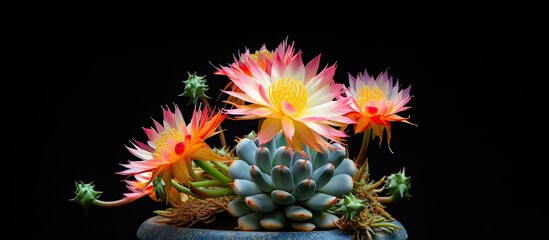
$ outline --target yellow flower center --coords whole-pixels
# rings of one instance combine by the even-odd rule
[[[168,147],[168,139],[173,140],[177,142],[182,142],[185,140],[177,130],[172,128],[169,132],[162,132],[158,138],[155,143],[156,147],[155,146],[155,151],[152,156],[156,159],[161,158],[162,154],[162,150]]]
[[[373,90],[369,86],[365,86],[360,89],[358,93],[359,93],[359,97],[358,97],[357,101],[360,106],[361,107],[365,105],[368,101],[373,100],[379,100],[386,99],[386,97],[383,92],[380,88],[376,86]]]
[[[271,53],[269,53],[271,52],[265,49],[264,49],[260,51],[256,50],[255,53],[251,54],[250,58],[251,57],[256,63],[258,59],[258,58],[260,54],[262,55],[266,55],[267,58],[269,58]]]
[[[300,111],[306,106],[308,98],[308,94],[306,89],[302,82],[289,77],[285,77],[275,82],[269,87],[269,91],[270,99],[275,106],[280,110],[282,109],[282,101],[285,101],[291,104],[296,110],[298,112]]]

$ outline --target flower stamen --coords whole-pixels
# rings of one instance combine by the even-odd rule
[[[282,111],[282,101],[285,101],[291,104],[295,109],[298,112],[304,109],[307,103],[308,98],[308,94],[306,89],[302,82],[289,77],[285,77],[275,82],[269,87],[269,91],[270,99],[275,106],[278,110]]]
[[[258,59],[258,58],[260,54],[263,55],[264,55],[268,58],[270,58],[271,52],[265,49],[264,49],[260,51],[257,50],[252,54],[250,56],[256,63]]]
[[[378,87],[377,86],[373,89],[372,89],[368,86],[364,86],[358,91],[359,96],[357,100],[358,103],[361,108],[368,102],[372,100],[376,100],[377,101],[381,100],[386,99],[386,97],[382,90]]]
[[[176,129],[172,128],[171,130],[160,133],[160,135],[156,141],[155,144],[156,148],[152,156],[156,159],[161,158],[162,154],[162,150],[163,150],[168,147],[168,139],[172,140],[179,143],[180,142],[184,142],[184,138],[181,135]]]

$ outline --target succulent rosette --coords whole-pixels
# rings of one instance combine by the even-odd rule
[[[331,149],[323,148],[322,152],[310,151],[308,147],[304,145],[303,149],[308,156],[292,150],[286,144],[284,134],[278,134],[270,141],[264,144],[245,138],[239,141],[236,147],[238,159],[234,161],[229,168],[229,174],[234,181],[232,185],[234,191],[240,198],[229,202],[228,207],[229,213],[238,218],[238,228],[242,230],[258,230],[262,229],[275,230],[288,226],[296,230],[330,229],[335,227],[339,217],[329,211],[341,196],[349,193],[353,188],[353,177],[356,173],[357,169],[353,161],[345,157],[345,150],[340,144],[334,143]]]

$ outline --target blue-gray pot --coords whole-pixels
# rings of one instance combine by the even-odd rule
[[[344,232],[338,229],[331,230],[297,231],[248,231],[226,230],[199,228],[185,228],[156,222],[156,220],[161,217],[156,216],[148,219],[142,223],[137,232],[137,238],[143,240],[153,240],[162,239],[166,240],[185,239],[214,240],[224,239],[228,240],[239,239],[278,239],[320,240],[318,239],[326,240],[353,239],[353,234]],[[374,240],[403,240],[408,238],[408,234],[400,222],[394,220],[392,223],[400,227],[395,233],[390,233],[383,231],[377,231],[372,236]]]

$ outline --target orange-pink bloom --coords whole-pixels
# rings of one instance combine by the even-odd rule
[[[388,143],[390,142],[391,136],[391,122],[404,122],[410,124],[407,119],[396,114],[410,108],[406,105],[412,97],[409,95],[410,87],[403,90],[399,88],[398,79],[393,86],[393,77],[386,72],[382,72],[375,78],[364,71],[364,73],[359,73],[356,78],[349,74],[349,90],[347,94],[353,99],[352,106],[353,111],[347,114],[348,117],[356,121],[354,128],[355,133],[363,132],[371,128],[372,130],[372,137],[380,137],[380,145],[383,138],[383,134],[386,129]]]
[[[141,159],[140,161],[130,161],[129,164],[121,164],[128,169],[118,173],[123,175],[136,176],[143,173],[152,172],[148,183],[161,174],[166,187],[166,193],[171,192],[171,181],[172,177],[184,185],[188,186],[194,174],[192,164],[192,160],[201,160],[226,161],[227,159],[214,153],[204,140],[218,133],[216,129],[227,116],[219,112],[217,114],[209,113],[205,107],[203,110],[195,110],[190,122],[187,126],[179,109],[176,104],[174,113],[168,109],[163,109],[163,124],[154,121],[155,128],[143,128],[149,139],[146,144],[136,141],[132,142],[133,147],[127,147],[132,154]]]
[[[237,71],[241,72],[252,77],[252,73],[250,69],[250,61],[254,62],[262,69],[266,71],[271,65],[273,53],[267,49],[264,44],[259,50],[257,50],[252,54],[249,49],[246,49],[244,53],[239,54],[239,58],[234,57],[234,62],[228,67],[221,67],[213,74],[222,75],[226,75],[232,80],[237,78],[236,74],[233,72]],[[223,89],[224,90],[231,89],[229,90],[241,93],[242,92],[231,80]],[[227,101],[236,103],[240,104],[244,104],[244,101],[233,96],[229,95]]]
[[[320,55],[304,65],[300,50],[295,54],[293,44],[289,45],[284,40],[274,51],[270,52],[264,47],[255,54],[250,54],[248,50],[240,56],[239,60],[228,67],[221,67],[216,73],[228,76],[234,85],[231,91],[223,91],[231,96],[248,103],[228,102],[236,108],[224,110],[229,114],[236,115],[238,119],[264,119],[258,134],[260,144],[270,141],[277,134],[283,131],[287,142],[293,149],[303,153],[302,143],[320,152],[322,147],[332,148],[328,140],[341,143],[343,137],[348,137],[345,133],[332,126],[341,127],[354,122],[343,115],[351,111],[350,105],[351,99],[342,97],[344,86],[334,82],[335,65],[327,67],[318,72],[320,59]]]

